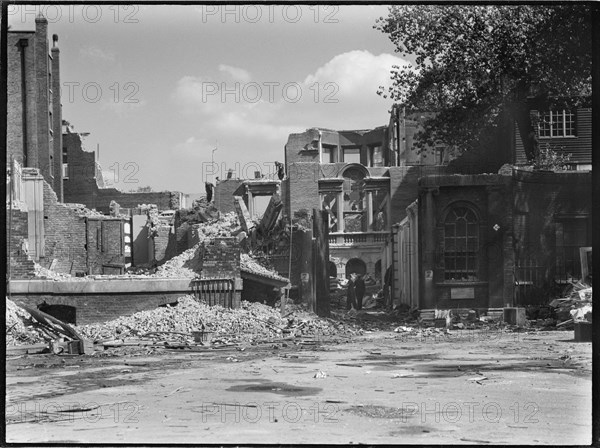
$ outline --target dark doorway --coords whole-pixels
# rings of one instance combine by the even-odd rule
[[[329,260],[328,267],[328,276],[331,277],[337,277],[337,268],[334,262],[330,261]]]
[[[366,265],[364,261],[358,258],[352,258],[346,263],[346,267],[345,271],[346,277],[349,277],[351,273],[356,273],[362,275],[366,274]]]
[[[41,311],[55,318],[60,320],[65,323],[72,324],[76,324],[76,307],[66,305],[56,304],[48,304],[44,302],[36,307]]]

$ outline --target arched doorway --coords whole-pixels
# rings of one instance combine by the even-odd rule
[[[374,267],[375,272],[375,276],[378,281],[381,277],[382,272],[382,262],[383,261],[379,260],[375,263],[375,269]]]
[[[362,275],[366,274],[367,271],[365,262],[359,258],[351,258],[346,264],[345,273],[347,279],[351,273],[356,273]]]
[[[331,277],[337,277],[337,269],[336,265],[333,261],[329,261],[328,266],[328,276]]]

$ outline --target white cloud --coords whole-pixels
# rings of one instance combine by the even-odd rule
[[[173,149],[179,154],[189,156],[193,160],[211,161],[210,149],[218,139],[220,152],[215,153],[215,162],[224,160],[228,163],[277,160],[282,158],[282,148],[287,143],[288,134],[302,132],[309,127],[322,127],[336,129],[365,129],[387,124],[391,102],[375,94],[379,86],[389,84],[390,71],[393,65],[405,65],[401,58],[388,54],[374,55],[366,51],[351,51],[334,57],[312,73],[299,74],[297,79],[281,79],[270,97],[268,86],[263,81],[255,80],[246,84],[237,81],[217,82],[205,73],[180,78],[171,97],[180,105],[182,115],[181,120],[189,123],[189,132],[203,137],[184,140]],[[289,89],[286,98],[283,86],[292,82],[301,93],[297,102],[292,98],[295,94],[295,88]],[[218,70],[243,78],[247,71],[237,72],[221,65]],[[256,90],[243,90],[251,84],[263,86],[257,98]],[[236,82],[240,91],[234,94]]]
[[[233,81],[246,82],[244,83],[251,81],[251,76],[248,71],[241,68],[235,67],[228,65],[222,64],[218,66],[218,70],[225,73],[229,75]]]
[[[393,66],[402,66],[407,64],[408,62],[396,56],[384,53],[376,56],[367,51],[356,50],[345,53],[336,56],[313,73],[307,76],[304,82],[308,87],[316,82],[323,84],[330,82],[335,83],[339,89],[337,95],[340,101],[344,99],[356,102],[365,101],[369,103],[379,86],[387,86],[391,85],[390,72]]]

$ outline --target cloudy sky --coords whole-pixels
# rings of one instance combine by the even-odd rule
[[[108,182],[126,191],[148,185],[157,190],[177,190],[189,193],[202,192],[204,179],[210,179],[212,149],[221,176],[231,167],[239,177],[251,176],[258,167],[265,173],[274,172],[274,161],[284,161],[284,149],[288,134],[314,127],[341,129],[364,129],[387,124],[390,102],[375,94],[379,85],[388,85],[391,66],[404,64],[385,35],[373,28],[376,18],[387,15],[387,6],[259,6],[162,5],[76,6],[45,6],[9,7],[9,18],[12,29],[32,29],[34,16],[41,8],[49,22],[49,35],[58,34],[60,47],[63,118],[71,122],[77,132],[89,132],[85,146],[92,151],[100,146],[100,162]]]

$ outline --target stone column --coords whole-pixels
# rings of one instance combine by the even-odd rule
[[[419,210],[423,219],[421,221],[422,238],[420,238],[421,255],[421,259],[419,276],[421,288],[421,294],[420,307],[426,309],[435,307],[435,293],[434,278],[435,260],[437,241],[436,235],[435,208],[434,197],[439,191],[437,187],[432,188],[424,188],[421,196],[422,202],[422,206]]]
[[[338,194],[337,206],[338,208],[338,232],[344,232],[344,212],[343,191],[339,193]]]
[[[373,229],[373,204],[372,191],[367,191],[367,230],[365,231],[372,231]]]
[[[44,207],[43,182],[44,178],[37,169],[25,168],[22,173],[23,189],[24,197],[28,210],[28,239],[29,255],[36,261],[45,256]]]

